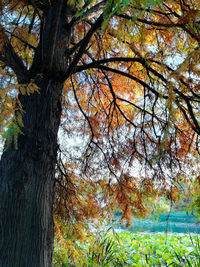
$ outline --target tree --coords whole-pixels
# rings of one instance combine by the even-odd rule
[[[83,174],[95,176],[102,188],[104,203],[110,202],[111,207],[115,202],[123,211],[123,218],[129,219],[131,213],[144,213],[146,208],[144,198],[154,197],[159,193],[171,191],[172,197],[178,193],[172,186],[173,179],[177,178],[179,171],[178,166],[185,162],[188,153],[192,154],[190,160],[198,155],[198,137],[200,132],[199,119],[199,41],[200,37],[199,14],[200,5],[198,1],[177,0],[165,1],[150,0],[136,1],[127,0],[91,1],[15,0],[11,1],[1,0],[0,5],[0,70],[1,74],[0,103],[1,111],[0,120],[1,132],[5,142],[5,147],[0,164],[0,266],[51,266],[53,246],[53,219],[54,185],[64,187],[65,195],[64,202],[60,201],[62,195],[60,190],[55,201],[66,204],[66,188],[69,188],[69,180],[55,176],[55,167],[58,167],[62,177],[66,175],[57,162],[57,156],[59,148],[57,141],[59,125],[70,134],[80,133],[85,136],[85,146],[81,150],[84,157],[80,159],[84,164]],[[138,187],[131,165],[138,161],[143,165],[147,174]],[[101,174],[97,166],[110,178],[100,181]],[[68,169],[73,171],[74,165],[67,164]],[[118,183],[112,183],[114,178]],[[68,198],[68,205],[72,199]]]

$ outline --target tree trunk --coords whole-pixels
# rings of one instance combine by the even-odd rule
[[[61,110],[61,96],[63,84],[55,81],[49,78],[42,77],[36,83],[40,89],[40,94],[36,92],[29,96],[24,96],[20,95],[19,99],[23,107],[23,120],[24,126],[22,129],[23,135],[19,135],[18,140],[18,148],[15,149],[13,142],[3,154],[0,163],[0,267],[47,267],[52,266],[53,242],[53,217],[52,217],[54,193],[54,183],[55,169],[57,150],[57,133],[60,122]]]

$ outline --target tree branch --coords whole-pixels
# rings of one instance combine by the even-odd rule
[[[143,19],[137,18],[136,21],[152,26],[159,27],[167,28],[178,27],[182,29],[188,33],[191,37],[199,42],[200,40],[199,36],[197,36],[199,35],[193,32],[195,31],[191,31],[191,30],[187,28],[185,24],[178,22],[180,23],[162,23],[154,21],[150,21]],[[123,17],[122,18],[131,20],[134,19],[130,16],[126,15],[119,15],[119,17]]]
[[[6,32],[11,35],[11,36],[16,38],[22,42],[23,43],[30,47],[30,48],[34,50],[37,48],[31,45],[31,44],[26,41],[22,39],[18,36],[9,31],[6,30],[5,32]]]
[[[85,12],[83,14],[83,18],[92,19],[90,18],[96,17],[102,14],[106,4],[106,1],[104,1],[106,0],[102,1],[89,9]]]
[[[116,99],[122,101],[120,102],[124,102],[130,105],[131,105],[142,112],[145,112],[152,117],[157,119],[157,121],[159,121],[161,123],[165,123],[162,119],[157,116],[156,115],[153,111],[153,113],[149,112],[151,111],[145,110],[137,105],[123,98],[116,96]]]
[[[98,60],[88,64],[82,65],[76,67],[74,73],[84,71],[82,70],[86,70],[92,68],[97,68],[102,64],[116,62],[138,62],[142,64],[142,59],[140,58],[135,58],[119,57],[115,57],[111,58],[107,58]]]
[[[0,52],[0,57],[4,63],[14,71],[17,77],[19,83],[26,83],[29,81],[29,77],[28,72],[19,56],[17,55],[12,46],[8,40],[6,40],[4,46],[2,50],[4,52]]]
[[[153,21],[148,20],[144,19],[137,18],[136,21],[149,25],[159,27],[165,27],[169,28],[174,27],[181,27],[182,25],[183,24],[173,23],[164,23]],[[118,15],[119,17],[130,20],[132,20],[134,19],[130,16],[125,14],[122,14]]]
[[[134,76],[128,73],[126,73],[122,71],[105,66],[101,65],[96,66],[94,64],[94,66],[89,68],[92,68],[96,68],[102,70],[104,70],[121,75],[126,77],[137,82],[138,83],[142,85],[142,86],[147,88],[157,96],[162,98],[167,99],[168,97],[168,96],[160,94],[160,93],[153,88],[148,85],[148,84]],[[79,72],[83,70],[82,68],[77,67],[77,68],[74,73],[75,73]],[[92,65],[94,63],[91,63],[91,67]],[[84,69],[90,69],[88,68],[86,68]],[[90,65],[89,63],[88,65]]]
[[[94,134],[92,126],[90,121],[88,117],[85,113],[79,102],[76,92],[73,81],[72,76],[71,79],[70,78],[72,86],[75,99],[77,104],[79,108],[79,109],[88,123],[91,133],[91,139],[90,143],[91,143],[94,137]]]
[[[73,61],[72,62],[68,68],[67,72],[63,74],[61,80],[64,82],[70,75],[74,73],[74,70],[77,64],[82,57],[93,35],[101,25],[103,22],[103,16],[100,16],[92,26],[88,32],[87,32],[86,36],[82,39],[81,44],[78,51],[74,57]]]
[[[5,57],[4,57],[0,55],[0,61],[1,61],[7,65],[8,63]]]

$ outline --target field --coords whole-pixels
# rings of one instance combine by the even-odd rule
[[[57,245],[55,249],[54,260],[55,266],[72,266],[99,267],[108,266],[112,267],[116,266],[120,267],[131,266],[143,267],[154,266],[200,266],[200,244],[198,236],[186,234],[187,235],[156,233],[155,234],[149,233],[133,233],[122,231],[117,233],[100,231],[96,233],[83,244],[77,242],[74,246],[78,252],[77,257],[73,257],[71,252],[67,254]],[[59,254],[63,256],[62,260]]]
[[[127,263],[131,265],[128,266],[170,266],[168,265],[177,266],[189,266],[189,260],[194,263],[199,255],[198,247],[199,245],[197,236],[181,235],[174,235],[170,234],[166,235],[162,233],[151,234],[149,233],[136,233],[122,232],[118,234],[120,243],[120,250],[124,252],[127,256]]]

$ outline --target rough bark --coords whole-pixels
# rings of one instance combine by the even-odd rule
[[[49,78],[42,78],[36,82],[40,89],[40,94],[36,93],[29,96],[20,96],[20,100],[23,106],[24,113],[23,118],[24,128],[22,128],[23,134],[18,137],[18,149],[16,150],[13,144],[3,153],[0,165],[0,267],[48,267],[52,266],[53,241],[53,220],[52,213],[54,194],[54,181],[57,147],[57,134],[60,121],[61,111],[61,95],[63,84],[55,81]]]

